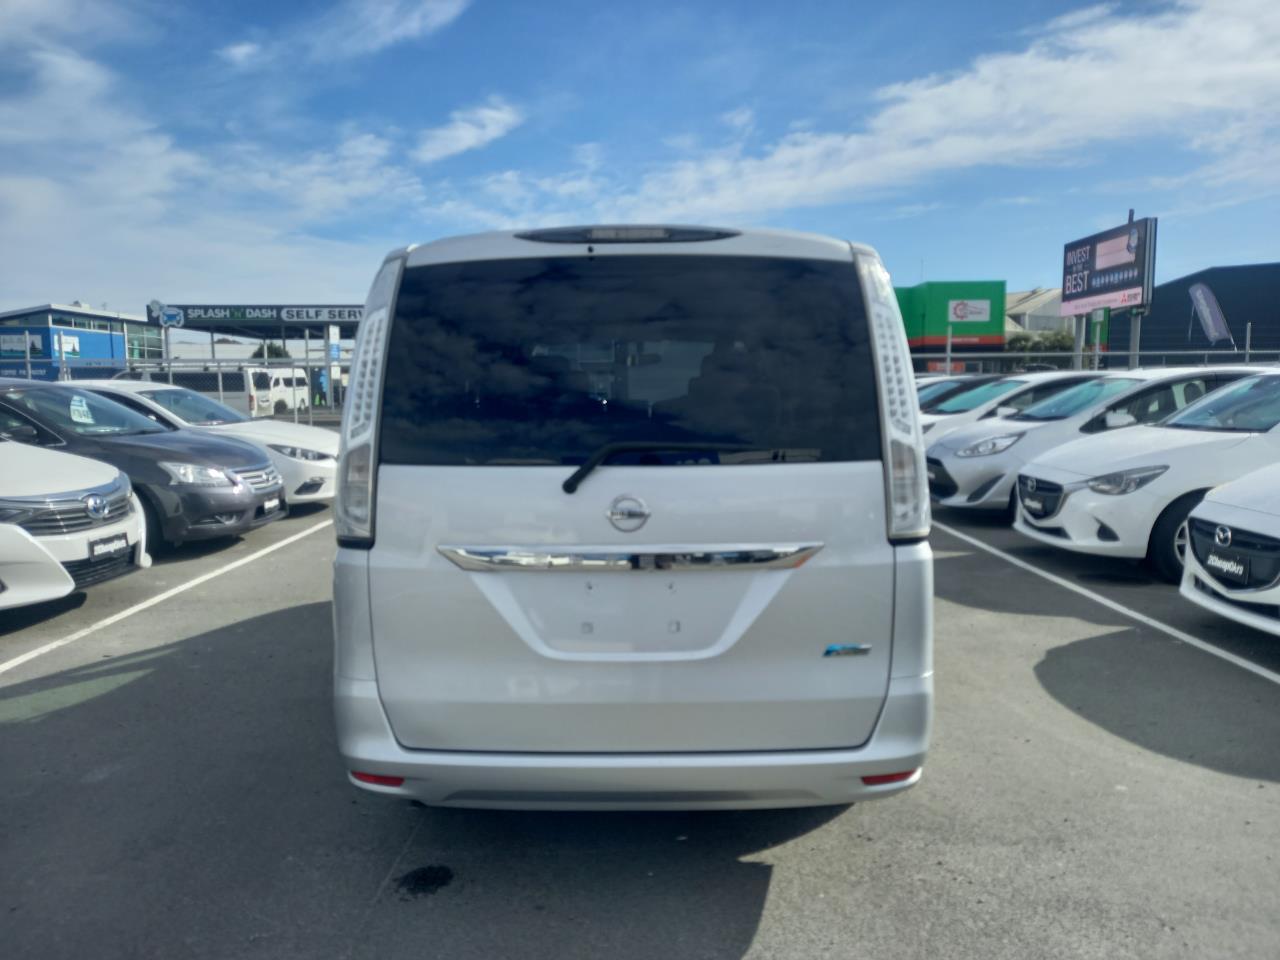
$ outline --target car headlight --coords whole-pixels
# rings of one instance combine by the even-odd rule
[[[1122,495],[1134,492],[1152,481],[1167,471],[1168,466],[1161,465],[1121,471],[1095,477],[1088,480],[1086,485],[1094,492],[1109,495]]]
[[[169,462],[162,462],[158,465],[169,474],[174,484],[200,486],[232,486],[232,481],[223,470],[217,468],[192,464]]]
[[[292,459],[315,462],[335,459],[331,454],[289,445],[268,444],[270,449]]]
[[[1008,449],[1022,437],[1024,433],[1015,433],[988,438],[957,451],[957,457],[967,458],[987,456],[1000,453]]]

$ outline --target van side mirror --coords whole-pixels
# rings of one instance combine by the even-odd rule
[[[1136,417],[1129,413],[1121,411],[1108,411],[1105,416],[1106,429],[1114,429],[1131,426],[1137,423]]]

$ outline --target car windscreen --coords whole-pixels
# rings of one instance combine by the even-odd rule
[[[1082,383],[1030,407],[1010,419],[1019,420],[1060,420],[1084,411],[1096,404],[1121,393],[1142,382],[1135,378],[1112,378],[1108,377]]]
[[[1164,426],[1176,428],[1236,432],[1267,432],[1280,424],[1280,376],[1266,375],[1244,379],[1205,396],[1164,422]]]
[[[596,449],[611,443],[678,444],[682,449],[635,452],[610,458],[616,464],[751,463],[876,460],[882,457],[874,366],[863,299],[853,263],[753,257],[651,255],[493,260],[416,267],[404,271],[388,343],[382,407],[381,461],[402,464],[581,464]]]
[[[929,402],[941,395],[956,391],[957,381],[949,379],[944,379],[938,381],[926,383],[918,388],[917,395],[918,401],[922,409]]]
[[[165,408],[187,423],[205,425],[245,422],[248,418],[216,401],[194,391],[181,388],[171,388],[145,391],[140,392],[142,396]]]
[[[55,432],[70,433],[82,436],[115,436],[166,432],[168,428],[120,404],[84,390],[50,386],[10,389],[3,394],[5,400]]]
[[[990,382],[960,393],[927,408],[926,412],[941,414],[950,414],[967,412],[985,403],[997,399],[1026,385],[1026,381],[1009,379]]]

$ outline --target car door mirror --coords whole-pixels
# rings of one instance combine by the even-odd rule
[[[1003,405],[996,408],[995,415],[1004,418],[1013,416],[1019,412],[1019,408],[1011,405]]]
[[[1108,411],[1105,416],[1105,424],[1107,429],[1114,429],[1131,426],[1137,423],[1136,417],[1129,413],[1122,411]]]

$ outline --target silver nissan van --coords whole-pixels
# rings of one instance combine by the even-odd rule
[[[595,226],[481,234],[391,252],[373,282],[357,338],[343,419],[335,518],[335,712],[340,751],[352,783],[370,791],[444,806],[537,809],[715,809],[840,804],[898,793],[919,781],[930,734],[932,699],[932,567],[926,475],[910,357],[890,277],[873,249],[834,239],[784,232],[673,226]]]

